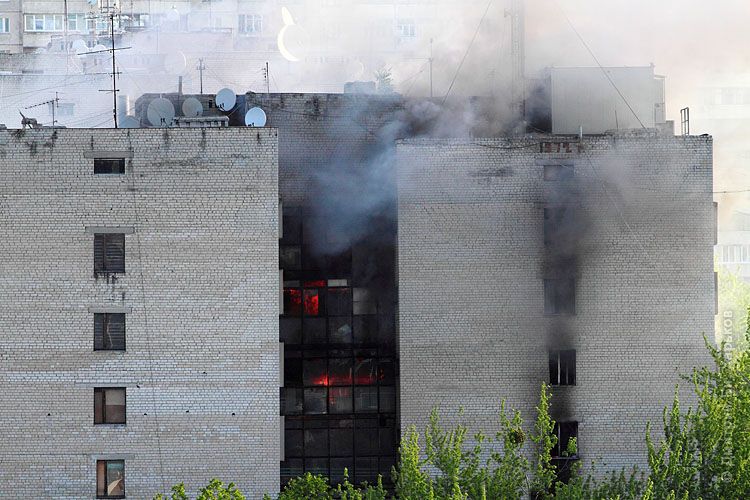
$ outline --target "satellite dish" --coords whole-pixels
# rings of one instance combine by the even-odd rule
[[[102,44],[97,44],[91,50],[94,52],[101,52],[106,51],[109,49],[107,47]]]
[[[174,105],[168,100],[164,98],[157,98],[150,102],[147,108],[147,119],[154,127],[166,127],[170,126],[175,115]]]
[[[78,39],[73,42],[71,46],[78,54],[79,50],[80,52],[89,50],[84,40],[80,39]]]
[[[245,118],[245,125],[249,127],[262,127],[266,125],[267,119],[266,113],[262,109],[258,107],[254,107],[247,111]]]
[[[233,90],[227,88],[223,88],[217,92],[215,100],[218,108],[223,111],[227,112],[231,111],[234,107],[236,103],[236,95]]]
[[[182,112],[185,117],[197,117],[202,115],[203,111],[203,106],[199,100],[193,97],[189,97],[183,102],[182,107]]]
[[[180,20],[180,12],[173,6],[167,13],[167,20],[170,22],[176,22]]]
[[[140,123],[137,118],[133,116],[128,115],[119,120],[119,124],[120,128],[140,128]]]
[[[164,68],[167,73],[177,75],[185,75],[187,67],[187,59],[184,53],[179,51],[169,53],[165,56],[164,63]]]

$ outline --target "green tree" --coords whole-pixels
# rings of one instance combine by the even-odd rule
[[[744,336],[748,326],[747,316],[746,312],[750,306],[750,285],[744,281],[736,274],[723,266],[717,266],[718,292],[718,313],[715,318],[715,337],[718,345],[726,341],[728,350],[745,350],[748,345]]]
[[[200,489],[195,500],[245,500],[245,497],[239,489],[238,490],[233,482],[225,486],[219,479],[214,478],[204,487]],[[155,496],[153,500],[188,500],[189,498],[185,489],[184,483],[179,483],[171,488],[172,494],[168,497],[160,493]]]

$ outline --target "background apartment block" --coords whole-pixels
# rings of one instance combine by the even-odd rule
[[[461,140],[407,140],[397,145],[399,199],[398,256],[402,427],[413,424],[422,429],[431,409],[437,405],[449,422],[461,406],[472,430],[494,431],[501,398],[532,422],[542,381],[554,385],[551,411],[563,441],[578,436],[579,456],[585,465],[596,460],[600,472],[612,467],[647,466],[643,442],[647,422],[660,423],[662,407],[671,400],[679,375],[706,361],[703,333],[711,338],[715,310],[712,247],[715,242],[715,213],[712,201],[712,139],[707,136],[658,136],[646,131],[624,134]]]
[[[4,426],[0,458],[0,497],[93,498],[97,492],[98,469],[109,470],[108,483],[124,470],[127,498],[148,498],[182,480],[193,486],[217,475],[235,480],[252,498],[277,488],[279,475],[278,212],[278,150],[276,129],[71,130],[48,129],[0,131],[0,169],[4,186],[0,195],[0,306],[0,420]]]

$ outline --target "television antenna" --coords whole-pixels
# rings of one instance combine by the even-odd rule
[[[41,106],[47,105],[51,105],[52,113],[52,128],[56,125],[57,121],[55,117],[55,110],[58,105],[59,99],[58,92],[55,92],[55,98],[42,102],[25,107],[22,109],[29,109]],[[22,114],[21,114],[24,119],[27,118]]]
[[[116,70],[116,51],[129,49],[132,47],[125,47],[115,48],[114,28],[114,19],[117,14],[114,7],[110,8],[106,7],[109,11],[108,15],[110,20],[110,26],[111,48],[107,49],[107,48],[78,53],[78,56],[106,52],[111,52],[112,56],[112,72],[110,73],[112,77],[112,89],[98,90],[101,92],[112,92],[113,96],[113,116],[114,128],[118,128],[117,113],[117,93],[120,89],[117,89],[117,75],[122,74]],[[105,11],[105,6],[101,8]]]

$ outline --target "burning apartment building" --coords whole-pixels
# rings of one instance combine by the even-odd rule
[[[493,430],[501,399],[530,417],[543,382],[553,386],[552,411],[561,441],[578,438],[579,456],[558,459],[606,464],[605,468],[646,464],[638,444],[648,421],[658,421],[680,375],[704,361],[702,333],[711,330],[714,316],[712,138],[673,135],[658,108],[663,105],[651,68],[611,78],[630,78],[647,91],[628,96],[643,127],[624,126],[633,118],[577,119],[576,134],[557,132],[556,93],[556,72],[541,89],[528,125],[486,98],[448,102],[407,99],[394,94],[147,94],[140,97],[120,130],[1,130],[3,177],[14,180],[2,194],[9,222],[2,229],[7,268],[0,325],[9,335],[3,346],[0,375],[24,399],[1,407],[10,435],[0,468],[2,484],[20,476],[25,489],[49,496],[93,496],[100,485],[124,485],[128,497],[144,498],[183,480],[191,488],[215,475],[231,480],[255,497],[309,470],[341,481],[345,467],[355,482],[389,479],[401,433],[408,425],[422,426],[434,406],[450,419],[461,406],[472,430]],[[603,109],[619,97],[598,88]]]

